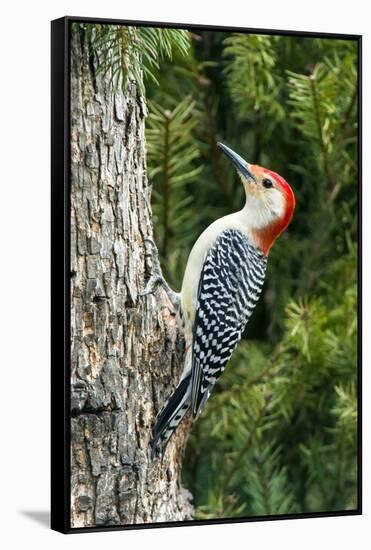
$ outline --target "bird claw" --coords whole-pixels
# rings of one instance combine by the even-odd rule
[[[143,242],[148,242],[150,243],[152,247],[157,249],[157,247],[153,239],[149,237],[145,237],[143,240],[145,241]]]
[[[154,294],[157,286],[161,285],[164,289],[173,305],[177,309],[179,305],[180,301],[180,295],[172,290],[163,276],[159,259],[158,250],[156,244],[152,238],[146,237],[143,242],[148,242],[152,248],[151,257],[152,255],[152,274],[149,280],[146,285],[145,289],[138,296],[145,296],[150,294]]]
[[[155,293],[157,286],[166,284],[166,282],[163,277],[159,260],[158,255],[158,250],[156,244],[153,239],[149,237],[144,237],[144,243],[149,243],[152,249],[148,256],[151,256],[152,260],[152,274],[146,285],[145,289],[138,295],[140,296],[144,296]]]
[[[147,284],[144,290],[140,293],[139,292],[139,296],[145,296],[150,294],[154,294],[155,291],[157,287],[161,282],[161,278],[157,276],[152,276],[147,283]]]

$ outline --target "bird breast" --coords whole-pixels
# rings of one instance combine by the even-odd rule
[[[198,286],[204,262],[208,252],[215,243],[219,235],[224,231],[228,229],[236,229],[248,236],[246,220],[242,211],[224,217],[217,220],[207,227],[197,240],[192,249],[189,256],[184,275],[181,291],[181,303],[182,313],[185,325],[189,324],[191,328],[195,318],[197,303]]]

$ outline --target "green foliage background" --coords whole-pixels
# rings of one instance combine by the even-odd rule
[[[171,284],[179,290],[189,251],[198,236],[212,220],[243,207],[243,190],[232,166],[215,145],[218,140],[225,142],[250,162],[278,171],[294,188],[297,205],[292,223],[271,250],[264,294],[242,340],[199,420],[193,425],[184,463],[183,481],[194,495],[197,518],[208,518],[344,510],[357,508],[357,54],[357,41],[321,38],[256,35],[221,32],[123,28],[93,26],[92,43],[106,50],[107,63],[117,63],[117,86],[134,77],[138,81],[141,92],[146,94],[149,111],[146,131],[149,179],[152,183],[155,232],[165,274]]]

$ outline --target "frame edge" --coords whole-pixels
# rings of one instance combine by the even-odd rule
[[[69,359],[68,348],[68,309],[69,300],[67,263],[69,238],[68,209],[68,113],[69,90],[68,77],[69,72],[68,59],[68,19],[64,17],[51,21],[51,495],[50,528],[63,533],[70,531],[70,520],[69,515],[70,505],[69,446],[69,388],[68,363]]]

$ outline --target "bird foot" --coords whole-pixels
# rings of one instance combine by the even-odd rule
[[[169,286],[167,282],[163,276],[159,260],[159,255],[155,242],[150,238],[145,238],[144,242],[150,244],[152,249],[149,255],[152,259],[152,274],[146,285],[145,289],[140,293],[140,296],[145,296],[150,294],[154,294],[155,291],[158,286],[162,286],[166,292],[170,300],[176,309],[180,306],[180,293],[174,292]]]

